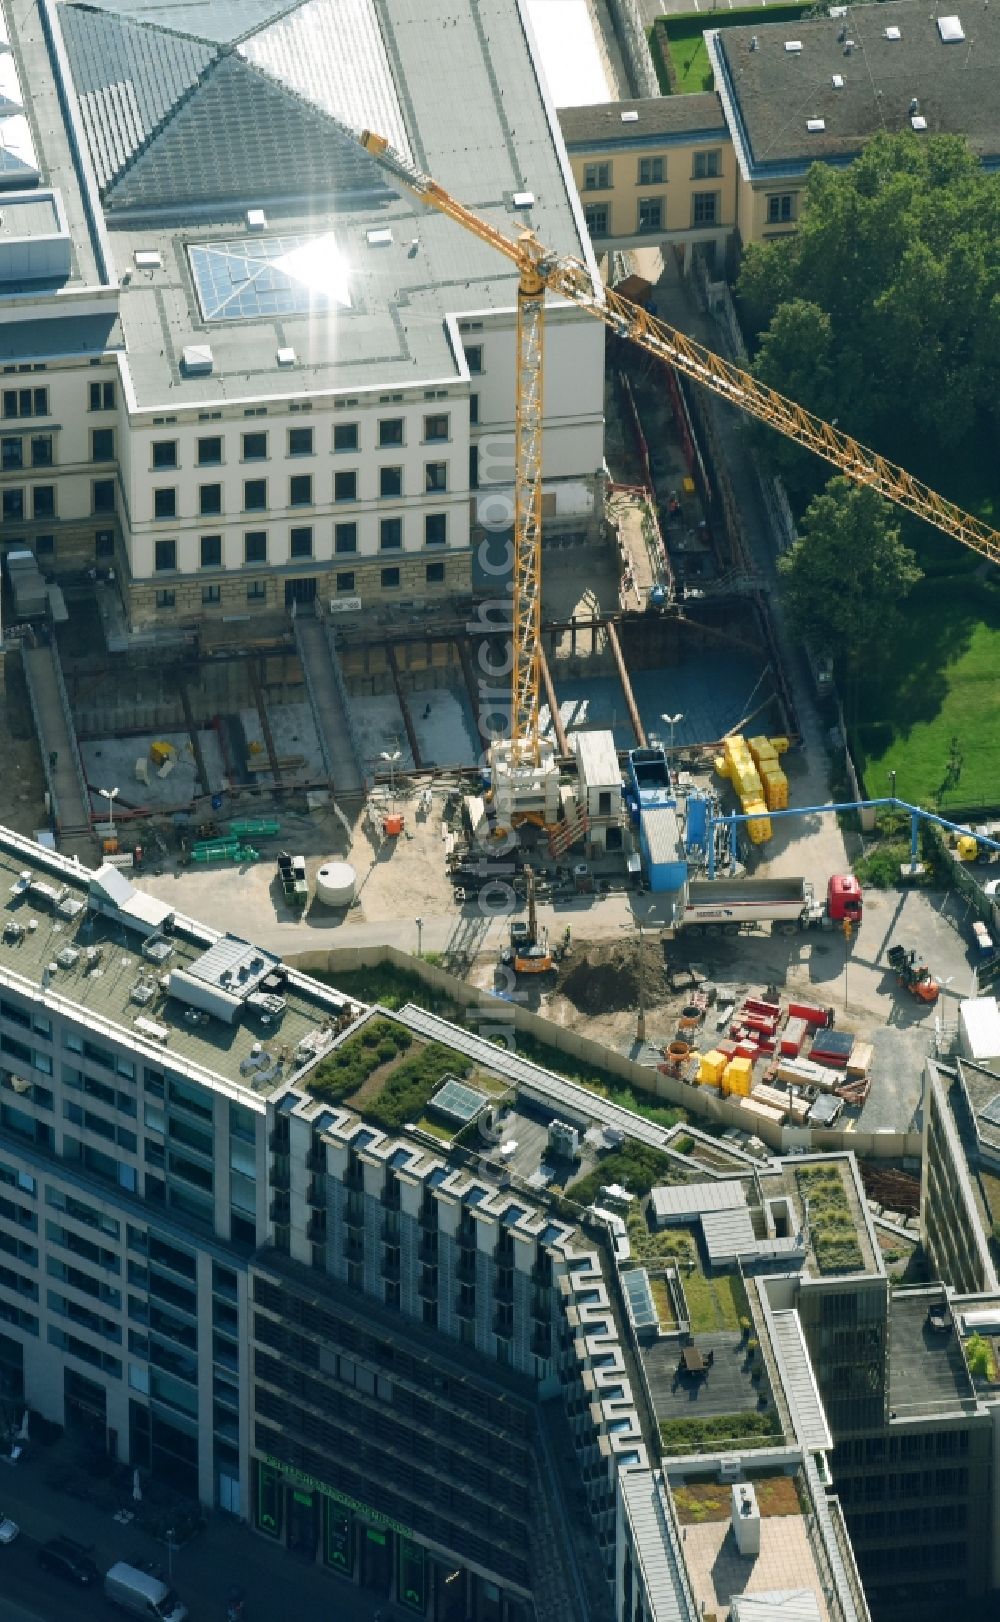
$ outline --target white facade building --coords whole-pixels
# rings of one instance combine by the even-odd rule
[[[112,565],[130,628],[277,612],[316,597],[415,600],[470,591],[473,547],[485,528],[500,529],[510,504],[485,498],[512,487],[514,272],[491,248],[393,189],[345,128],[375,127],[486,219],[512,235],[531,226],[547,244],[593,263],[557,122],[543,85],[521,0],[445,4],[267,0],[177,8],[131,0],[43,0],[20,15],[0,0],[25,108],[0,129],[0,356],[3,366],[1,482],[5,538],[30,547],[56,576]],[[586,533],[600,523],[603,456],[603,326],[566,305],[552,309],[547,325],[546,513],[549,526]]]

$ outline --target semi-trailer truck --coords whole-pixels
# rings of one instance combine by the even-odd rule
[[[781,933],[791,934],[803,929],[832,927],[848,921],[854,929],[860,925],[863,911],[861,883],[852,875],[833,875],[828,882],[825,902],[817,900],[812,882],[800,877],[755,878],[736,880],[694,880],[689,883],[684,908],[677,926],[688,932],[702,932],[709,935],[732,934],[770,922]]]

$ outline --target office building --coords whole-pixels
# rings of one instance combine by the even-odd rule
[[[29,547],[56,577],[110,568],[122,631],[272,616],[319,601],[427,603],[472,592],[474,550],[484,533],[509,528],[513,466],[515,273],[493,249],[393,188],[349,131],[371,126],[507,234],[531,227],[556,249],[589,259],[590,249],[559,131],[539,76],[531,35],[517,0],[471,4],[256,0],[240,7],[218,0],[197,7],[45,0],[21,10],[2,0],[0,123],[0,359],[3,365],[0,482],[5,539]],[[578,310],[560,305],[547,320],[545,510],[550,533],[596,534],[603,490],[603,328]],[[474,122],[454,116],[457,104],[475,108]]]

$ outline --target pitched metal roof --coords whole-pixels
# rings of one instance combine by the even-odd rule
[[[636,1563],[641,1575],[641,1586],[652,1622],[695,1622],[698,1613],[685,1568],[676,1527],[660,1478],[647,1469],[622,1470],[618,1479]]]
[[[831,1450],[832,1442],[825,1413],[816,1383],[798,1312],[794,1309],[779,1309],[772,1312],[773,1343],[783,1387],[792,1413],[796,1434],[803,1447],[809,1450]]]
[[[152,26],[160,30],[208,42],[223,44],[239,40],[299,4],[302,0],[204,0],[199,4],[192,4],[190,0],[178,0],[172,5],[169,0],[86,0],[89,9]],[[64,0],[63,10],[71,9]]]

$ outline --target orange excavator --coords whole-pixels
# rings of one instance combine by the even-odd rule
[[[926,1004],[935,1004],[940,994],[940,986],[933,977],[929,968],[919,957],[915,949],[909,949],[897,944],[890,947],[887,954],[887,960],[897,979],[898,984],[918,1000]]]

